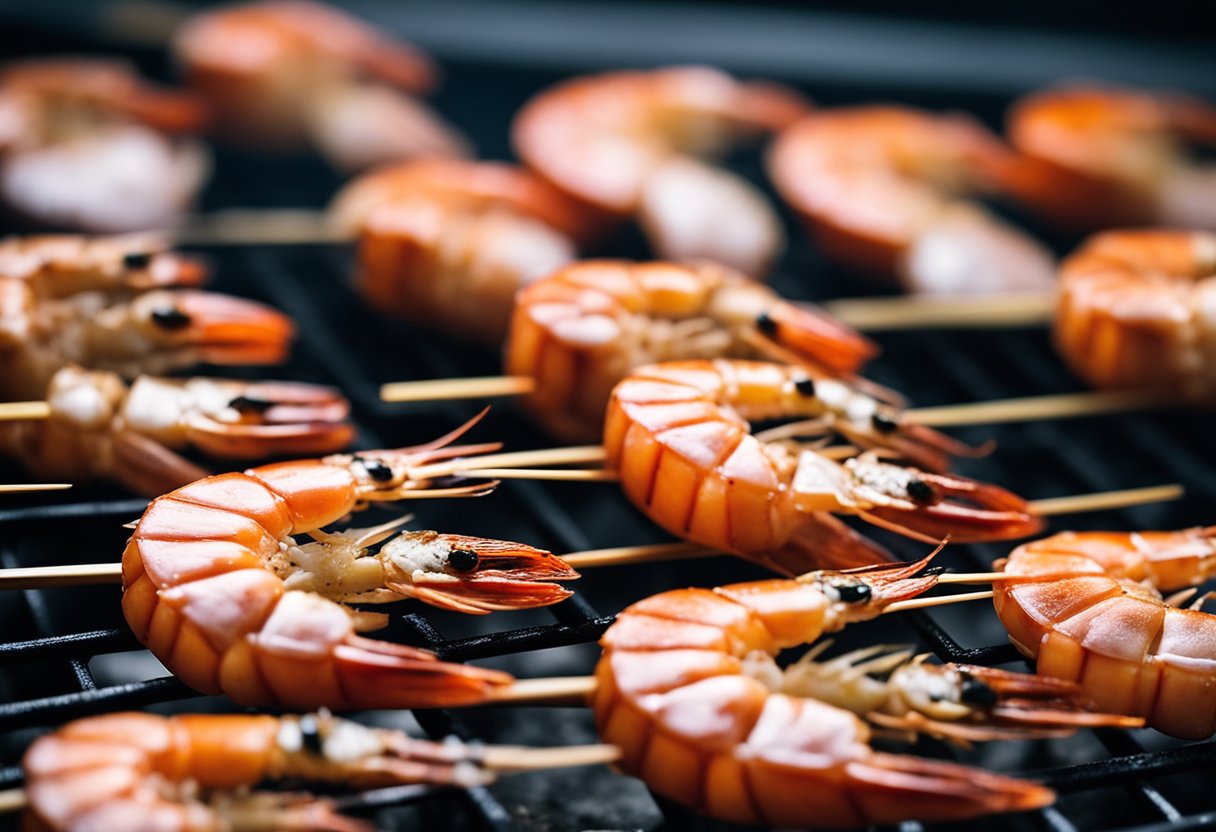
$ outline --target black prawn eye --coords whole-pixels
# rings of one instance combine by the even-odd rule
[[[921,503],[930,503],[935,501],[937,496],[935,489],[928,483],[921,479],[917,478],[913,478],[908,481],[906,488],[907,495],[916,502]]]
[[[964,680],[960,693],[960,699],[963,703],[986,708],[996,705],[1000,697],[995,690],[983,682],[971,678]]]
[[[470,572],[477,568],[480,559],[478,555],[475,551],[468,549],[458,549],[452,549],[448,556],[448,562],[452,569],[458,572]]]
[[[871,421],[874,429],[880,433],[891,433],[898,429],[898,423],[891,415],[880,412],[876,412],[871,416]]]
[[[139,269],[143,269],[149,266],[153,256],[151,252],[141,251],[126,252],[123,257],[123,266],[128,269],[134,270]]]
[[[863,603],[869,601],[872,596],[872,591],[869,585],[862,583],[846,584],[838,585],[834,587],[838,596],[843,603]]]
[[[796,390],[801,396],[809,398],[815,396],[816,390],[814,381],[810,378],[799,378],[793,383]]]
[[[319,722],[315,714],[308,714],[300,717],[299,724],[303,747],[311,753],[319,755],[323,754],[323,738],[321,734]]]
[[[778,329],[777,322],[770,316],[768,312],[762,312],[755,318],[755,325],[760,332],[767,336],[772,336],[776,334]]]
[[[189,326],[192,322],[192,318],[188,314],[175,307],[171,306],[151,311],[151,320],[160,328],[171,331],[183,329]]]
[[[264,413],[274,406],[274,402],[269,400],[245,396],[244,395],[235,397],[229,401],[228,406],[244,414]]]
[[[370,459],[359,459],[363,466],[369,477],[374,481],[383,483],[392,480],[393,476],[392,470],[389,466],[378,460]]]

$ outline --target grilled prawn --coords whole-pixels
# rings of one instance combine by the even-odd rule
[[[130,295],[110,289],[78,292],[62,299],[39,299],[40,282],[20,277],[0,277],[0,397],[32,400],[42,395],[55,372],[70,363],[115,372],[129,379],[144,373],[164,373],[204,361],[217,364],[267,364],[283,361],[294,333],[294,324],[287,316],[264,305],[236,297],[188,289],[172,291],[159,289]]]
[[[189,208],[205,179],[210,162],[201,145],[180,135],[199,131],[205,124],[204,110],[192,96],[153,88],[138,77],[132,67],[121,61],[79,58],[50,58],[12,63],[0,70],[0,197],[12,212],[37,225],[104,232],[133,231],[169,226]]]
[[[576,242],[590,233],[584,210],[562,193],[527,171],[501,163],[427,159],[384,168],[361,177],[338,194],[329,212],[337,228],[358,234],[357,288],[377,309],[498,347],[505,336],[517,290],[574,259]]]
[[[604,260],[578,262],[526,287],[517,297],[505,357],[506,373],[535,378],[535,391],[523,400],[530,414],[555,435],[567,441],[583,441],[598,437],[612,388],[633,368],[656,361],[696,358],[759,357],[776,347],[808,364],[804,386],[816,384],[811,378],[853,373],[878,350],[864,337],[813,308],[788,302],[766,287],[730,269],[714,264],[637,263]],[[835,395],[839,405],[857,410],[863,396],[849,393],[845,383],[824,379],[825,398]],[[865,412],[854,420],[864,424],[871,414]],[[882,409],[874,402],[871,413]]]
[[[610,217],[637,216],[656,253],[664,259],[708,258],[756,276],[764,275],[785,244],[779,221],[766,199],[747,181],[705,163],[748,137],[780,130],[806,112],[809,106],[795,91],[772,84],[742,82],[708,67],[671,67],[649,71],[617,72],[571,79],[539,94],[521,110],[512,129],[516,152],[528,166],[559,188]]]
[[[752,559],[788,575],[799,574],[814,568],[857,566],[891,559],[885,551],[858,535],[828,513],[855,514],[868,522],[922,540],[937,541],[949,535],[956,542],[1018,538],[1034,534],[1042,525],[1023,499],[999,487],[951,475],[929,473],[880,461],[872,452],[838,463],[803,444],[751,435],[748,420],[833,415],[814,384],[806,385],[802,369],[764,363],[723,360],[655,364],[632,371],[612,392],[603,436],[608,465],[617,471],[626,497],[662,528],[682,538]],[[832,426],[854,439],[881,444],[886,422],[868,417],[851,432],[846,410]],[[902,440],[912,445],[924,442],[931,451],[938,434],[912,429]]]
[[[429,651],[363,638],[356,633],[385,625],[386,616],[347,608],[346,603],[379,603],[410,597],[468,613],[553,604],[570,594],[550,581],[576,577],[560,558],[522,544],[430,532],[411,532],[396,536],[370,557],[367,548],[390,537],[398,522],[376,528],[324,533],[321,529],[363,506],[425,495],[432,482],[412,479],[413,468],[437,459],[495,449],[497,445],[447,446],[472,423],[428,445],[272,465],[200,480],[154,500],[139,521],[123,555],[123,612],[136,637],[187,685],[206,693],[223,693],[240,704],[314,709],[445,707],[484,701],[512,679],[501,672],[441,662]],[[484,493],[480,486],[468,486],[463,493]]]
[[[967,741],[1051,732],[1083,725],[1137,725],[1140,721],[1083,712],[1076,686],[1038,677],[966,666],[931,666],[899,654],[877,657],[872,649],[818,665],[803,661],[783,672],[772,658],[779,652],[878,615],[892,602],[918,595],[935,584],[933,575],[916,576],[924,562],[841,572],[815,572],[794,580],[769,580],[708,589],[675,590],[650,597],[623,610],[601,640],[605,652],[596,670],[597,687],[592,704],[600,737],[622,748],[621,769],[643,779],[653,791],[712,817],[733,822],[778,827],[859,827],[910,820],[945,821],[1041,807],[1054,800],[1050,789],[965,766],[873,751],[865,718],[885,727]],[[866,673],[889,673],[887,681],[867,678]]]
[[[1053,335],[1061,355],[1073,370],[1094,386],[1105,388],[1141,388],[1206,402],[1216,401],[1216,234],[1163,230],[1110,231],[1092,237],[1061,263],[1059,297]]]
[[[141,713],[118,713],[75,721],[35,741],[23,759],[30,805],[25,829],[61,832],[149,829],[172,832],[283,830],[326,830],[330,832],[366,832],[367,824],[338,814],[332,802],[303,792],[275,792],[258,788],[267,781],[311,781],[361,789],[420,783],[466,787],[486,784],[495,778],[487,759],[504,769],[531,751],[520,747],[466,745],[451,737],[440,743],[413,738],[398,730],[370,728],[323,713],[279,716],[189,714],[167,717]]]
[[[52,411],[46,420],[0,422],[0,453],[18,459],[33,475],[53,481],[81,482],[99,478],[112,479],[151,498],[206,476],[207,472],[174,451],[190,447],[216,458],[244,460],[297,454],[333,452],[349,446],[355,433],[348,421],[349,404],[337,391],[308,384],[281,382],[246,382],[209,378],[169,379],[141,376],[129,388],[117,375],[69,366],[57,371],[43,394]]]
[[[1061,226],[1086,231],[1134,225],[1159,225],[1216,231],[1216,166],[1193,161],[1186,150],[1189,143],[1216,147],[1216,104],[1179,94],[1143,91],[1129,88],[1075,85],[1036,92],[1019,100],[1009,112],[1007,130],[1011,142],[1024,158],[1017,184],[1020,197]]]
[[[174,39],[174,48],[188,83],[213,109],[221,127],[230,134],[260,145],[275,147],[314,145],[338,168],[352,172],[421,155],[463,156],[469,151],[465,139],[413,95],[426,92],[436,83],[438,73],[431,60],[417,50],[378,31],[334,7],[302,0],[267,0],[201,12],[186,22]]]
[[[1041,291],[1053,286],[1054,260],[1043,246],[969,200],[976,193],[1005,193],[1014,155],[979,124],[962,115],[936,115],[903,107],[875,106],[818,111],[783,131],[769,154],[769,171],[780,193],[807,223],[817,245],[832,259],[881,279],[899,281],[911,292],[940,295]]]
[[[1038,673],[1077,682],[1102,710],[1144,717],[1149,726],[1183,739],[1202,739],[1216,733],[1216,617],[1200,609],[1208,594],[1187,608],[1195,589],[1163,598],[1161,593],[1199,586],[1216,574],[1216,527],[1168,532],[1067,532],[1021,546],[996,566],[1018,580],[994,584],[996,609],[1016,648],[1036,661]]]

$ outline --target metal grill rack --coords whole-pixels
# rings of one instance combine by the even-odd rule
[[[497,355],[380,317],[362,306],[349,289],[350,253],[341,247],[212,249],[217,288],[271,302],[296,318],[302,335],[291,363],[263,374],[338,385],[352,399],[362,447],[405,445],[438,435],[474,412],[469,403],[392,406],[377,401],[378,384],[390,380],[494,374]],[[19,755],[36,733],[82,715],[149,707],[162,712],[231,708],[222,698],[200,698],[145,659],[122,621],[116,587],[12,592],[0,604],[0,789],[20,784]],[[1216,487],[1204,414],[1176,412],[962,430],[964,440],[996,437],[1001,447],[992,458],[967,462],[963,472],[1007,485],[1032,498],[1179,481],[1189,489],[1184,501],[1058,521],[1052,528],[1170,528],[1209,522]],[[1176,743],[1151,732],[1095,731],[1062,740],[993,745],[960,755],[963,760],[1042,780],[1062,793],[1059,803],[1045,811],[983,821],[991,830],[1194,829],[1216,825],[1216,803],[1206,782],[1216,764],[1216,742]],[[642,596],[683,585],[714,585],[764,576],[755,566],[720,558],[586,572],[573,599],[547,610],[468,618],[403,603],[381,637],[433,649],[446,659],[484,663],[526,677],[588,673],[599,651],[594,644],[617,610]],[[600,769],[520,775],[485,789],[359,807],[384,827],[514,830],[723,828],[649,796],[638,782]],[[485,33],[460,41],[446,11],[417,18],[422,46],[435,49],[449,73],[437,105],[473,136],[484,156],[505,157],[508,116],[530,93],[562,76],[604,64],[659,63],[660,54],[644,53],[648,37],[620,49],[617,59],[577,47],[587,32],[566,26],[575,43],[563,50],[511,49],[511,31],[484,52]],[[870,375],[926,405],[1075,390],[1040,328],[1008,331],[889,334],[878,338],[885,351]],[[662,539],[609,485],[509,483],[470,510],[467,502],[418,503],[418,526],[515,539],[563,552]],[[99,484],[52,497],[11,499],[0,505],[0,567],[115,559],[144,502]],[[1036,82],[1032,71],[968,75],[964,48],[959,72],[901,76],[898,57],[886,56],[883,72],[821,62],[769,68],[766,74],[794,82],[825,104],[885,99],[967,108],[993,121],[1013,91]],[[878,641],[920,644],[944,661],[1022,666],[987,604],[976,604],[870,622],[844,634],[837,649]],[[585,709],[500,708],[364,715],[369,719],[486,741],[544,743],[593,742],[591,719]],[[206,207],[322,204],[338,180],[316,160],[263,158],[221,150]],[[774,282],[786,296],[811,298],[854,295],[867,290],[820,259],[795,232],[796,243]],[[78,19],[31,21],[21,23],[38,37],[5,37],[2,42],[24,51],[92,47]],[[548,446],[549,441],[503,402],[475,432],[476,439],[503,439],[510,449]],[[954,568],[984,569],[1008,547],[952,547],[943,561]],[[368,3],[360,9],[405,33],[421,7],[391,8]],[[1161,52],[1148,78],[1183,72],[1174,83],[1186,87],[1191,55]],[[756,43],[721,60],[730,69],[760,72],[766,65]],[[641,244],[627,233],[595,253],[642,256]],[[540,4],[520,4],[525,46],[534,40]],[[715,58],[705,42],[678,46],[674,59]],[[165,71],[159,51],[129,50],[146,68]],[[734,165],[759,179],[758,157],[744,154]],[[960,756],[933,742],[921,742],[916,754]],[[1106,41],[1083,41],[1098,55],[1116,54]],[[923,548],[883,539],[910,557]],[[730,21],[733,11],[716,8],[707,18]],[[0,480],[18,473],[0,467]],[[1069,47],[1048,39],[1049,50]],[[678,17],[683,7],[661,7]]]

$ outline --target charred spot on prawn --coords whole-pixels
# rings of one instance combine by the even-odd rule
[[[123,254],[122,264],[125,269],[132,270],[141,270],[146,268],[152,263],[153,253],[148,251],[132,251]]]
[[[453,548],[448,555],[448,563],[451,568],[457,572],[462,573],[468,573],[477,569],[480,564],[480,558],[477,552],[471,549],[465,548]]]
[[[193,318],[176,306],[168,306],[152,310],[150,319],[160,328],[167,331],[178,331],[189,327],[193,322]]]
[[[324,738],[322,734],[320,722],[316,714],[307,714],[298,719],[298,725],[303,748],[310,753],[319,756],[324,755]]]

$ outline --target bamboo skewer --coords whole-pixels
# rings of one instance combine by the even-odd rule
[[[828,313],[850,326],[863,331],[887,331],[949,326],[976,327],[1009,327],[1041,325],[1050,319],[1056,305],[1055,293],[1027,293],[1008,295],[987,295],[951,298],[907,295],[900,296],[833,300],[820,304]]]
[[[455,379],[389,383],[382,386],[380,392],[381,399],[386,402],[408,402],[525,395],[535,391],[536,381],[530,376],[490,376]]]
[[[116,583],[121,581],[121,563],[103,563],[0,569],[0,589],[40,589],[56,587]],[[592,568],[725,555],[730,553],[693,543],[677,543],[649,544],[582,551],[562,556],[569,565],[576,568]],[[1181,498],[1184,492],[1179,484],[1166,485],[1032,501],[1030,505],[1040,514],[1045,516],[1120,508]],[[1004,580],[1003,573],[947,573],[939,578],[939,583],[974,583]],[[419,491],[419,496],[433,492]]]
[[[605,461],[606,455],[602,446],[571,446],[569,447],[512,452],[459,458],[450,461],[412,468],[408,473],[412,480],[428,480],[458,474],[468,475],[471,470],[498,467],[518,469],[522,466],[537,465],[546,466]]]
[[[0,484],[0,494],[11,493],[43,492],[50,491],[66,490],[72,487],[72,483],[30,483],[28,484]]]
[[[0,421],[40,420],[49,418],[51,411],[49,404],[44,401],[24,401],[22,402],[10,402],[0,403]]]

